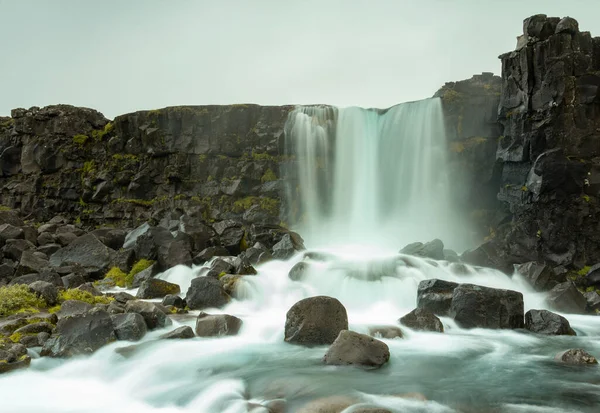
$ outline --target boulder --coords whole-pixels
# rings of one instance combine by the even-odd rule
[[[43,232],[37,237],[36,241],[38,246],[43,246],[56,243],[54,238],[53,235],[47,232]]]
[[[223,247],[219,246],[212,246],[207,248],[206,248],[196,255],[193,259],[193,264],[198,265],[204,264],[206,262],[210,261],[213,257],[224,256],[230,256],[229,251]]]
[[[11,239],[6,241],[6,245],[3,247],[3,253],[5,257],[16,261],[20,261],[23,252],[27,250],[35,250],[36,248],[34,244],[27,240],[23,239]]]
[[[146,222],[135,229],[129,232],[126,236],[124,241],[123,248],[128,249],[134,247],[137,241],[138,237],[147,232],[150,228],[150,224]]]
[[[37,251],[41,252],[45,254],[49,257],[50,257],[59,250],[61,249],[61,245],[53,243],[48,243],[37,248]]]
[[[285,341],[289,343],[309,346],[318,345],[332,344],[338,336],[341,330],[348,330],[348,321],[346,309],[337,299],[325,296],[317,296],[301,300],[294,304],[286,314],[285,333]]]
[[[19,216],[18,212],[14,210],[7,210],[3,211],[0,211],[0,224],[8,224],[12,225],[16,227],[23,227],[25,224],[21,218]]]
[[[206,274],[207,277],[212,277],[217,278],[224,273],[229,274],[235,274],[235,266],[228,260],[217,258],[211,262],[209,271]]]
[[[516,271],[527,279],[527,280],[537,291],[548,291],[560,283],[564,282],[565,278],[564,274],[556,273],[550,266],[532,261],[514,266]]]
[[[592,287],[598,289],[600,289],[600,264],[595,264],[597,265],[592,266],[585,276],[583,283],[586,287]]]
[[[417,242],[409,244],[399,251],[400,253],[410,255],[435,259],[436,260],[444,260],[444,245],[442,241],[438,239],[434,239],[434,240],[424,244],[420,242]]]
[[[71,232],[62,232],[54,235],[54,238],[56,242],[60,245],[64,247],[69,245],[79,237],[75,234]]]
[[[295,255],[297,251],[301,251],[305,249],[300,237],[294,233],[298,239],[293,236],[291,232],[287,234],[283,235],[282,239],[273,246],[272,251],[273,251],[272,255],[274,259],[281,260],[286,260],[290,258]]]
[[[124,305],[125,304],[129,301],[137,299],[134,296],[128,293],[121,291],[122,292],[112,293],[107,294],[113,298],[114,298],[115,302],[119,303]]]
[[[49,267],[49,263],[47,259],[42,258],[38,256],[34,250],[25,250],[23,251],[18,267],[17,265],[16,274],[17,276],[29,274],[34,273],[41,273],[45,269]]]
[[[180,294],[180,289],[179,285],[155,278],[151,278],[142,282],[136,294],[136,298],[143,299],[147,299],[162,298],[170,294]]]
[[[187,215],[182,215],[178,224],[178,231],[189,236],[192,242],[192,251],[204,251],[208,245],[210,239],[214,237],[215,233],[212,229],[201,221],[193,218]],[[197,255],[194,259],[196,260]]]
[[[399,319],[398,321],[403,325],[413,330],[419,331],[444,332],[444,328],[441,321],[434,313],[427,309],[423,308],[417,308]]]
[[[593,313],[600,310],[600,294],[597,294],[599,293],[595,291],[591,291],[583,294],[587,302],[587,311]]]
[[[188,242],[183,240],[173,240],[173,241],[160,246],[158,249],[158,262],[161,269],[166,270],[178,265],[192,266],[192,259],[190,246]]]
[[[421,281],[419,284],[417,294],[417,308],[424,308],[439,316],[446,316],[450,309],[454,290],[459,284],[447,281],[435,279]]]
[[[65,288],[65,289],[69,289],[76,288],[82,285],[86,282],[82,275],[77,273],[72,273],[62,277],[62,281]]]
[[[90,304],[82,301],[76,300],[67,300],[62,303],[60,309],[57,313],[58,318],[63,318],[72,316],[77,315],[84,314],[91,310],[94,307]]]
[[[596,358],[582,349],[571,349],[563,352],[558,353],[555,357],[555,361],[561,362],[566,364],[575,365],[586,365],[599,364]]]
[[[125,313],[125,306],[115,301],[112,301],[108,306],[106,310],[108,313],[112,315],[117,314],[121,314]]]
[[[131,300],[126,303],[125,308],[126,313],[138,313],[144,318],[146,325],[150,330],[171,325],[172,323],[171,319],[154,303],[136,300]]]
[[[150,260],[157,260],[159,256],[159,249],[167,249],[170,244],[174,242],[174,238],[170,231],[162,227],[150,227],[146,232],[140,235],[137,238],[133,247],[137,258],[140,259],[144,258]]]
[[[515,329],[524,327],[524,310],[523,295],[519,292],[508,290],[489,288],[471,284],[462,284],[454,289],[451,307],[449,313],[454,319],[458,325],[464,328]]]
[[[571,327],[567,319],[559,315],[546,310],[530,310],[525,315],[525,328],[528,330],[538,334],[549,335],[577,335]]]
[[[58,287],[63,288],[62,278],[56,273],[48,270],[45,270],[40,273],[34,273],[20,276],[13,279],[8,285],[21,284],[29,285],[32,283],[38,281],[43,281],[48,282]]]
[[[332,344],[323,358],[323,362],[328,365],[354,365],[364,367],[379,368],[389,360],[390,356],[389,348],[385,343],[367,335],[360,334],[352,331],[342,330]]]
[[[16,330],[15,333],[24,334],[22,335],[31,334],[36,334],[44,332],[47,333],[52,333],[55,326],[47,322],[38,322],[36,323],[28,324]]]
[[[122,272],[129,273],[132,268],[134,264],[136,259],[135,255],[135,251],[132,249],[119,249],[116,253],[110,266],[119,268]]]
[[[56,336],[51,337],[45,344],[41,354],[44,356],[59,357],[68,357],[92,353],[100,348],[116,339],[114,327],[109,314],[105,311],[96,309],[86,313],[60,319],[57,324],[55,332]]]
[[[120,313],[110,315],[112,321],[117,339],[119,340],[138,341],[146,334],[147,330],[146,322],[143,316],[138,313]]]
[[[92,234],[88,234],[79,237],[72,242],[67,246],[54,253],[50,259],[50,265],[56,267],[77,264],[83,267],[89,267],[101,270],[107,270],[115,253],[115,252],[106,246],[101,242]]]
[[[125,240],[126,235],[125,231],[121,229],[109,228],[98,228],[90,233],[95,236],[101,242],[109,248],[116,251],[122,248]]]
[[[144,270],[139,272],[140,273],[135,274],[132,283],[132,287],[135,288],[139,287],[145,281],[151,279],[160,272],[158,264],[154,263]]]
[[[401,329],[396,326],[371,326],[368,331],[370,336],[378,338],[388,339],[403,338],[403,334]]]
[[[0,245],[4,245],[8,239],[23,239],[25,238],[23,229],[12,225],[7,223],[0,225]]]
[[[242,325],[242,320],[234,316],[224,314],[212,315],[201,312],[197,318],[195,330],[197,336],[202,337],[216,337],[237,335]]]
[[[186,294],[186,302],[189,308],[193,310],[196,309],[200,310],[208,308],[221,308],[231,300],[229,296],[222,287],[220,281],[211,277],[198,277],[191,280],[191,284]]]
[[[186,304],[184,300],[178,295],[173,294],[169,294],[164,297],[162,301],[162,305],[167,306],[173,306],[173,307],[182,309],[185,308]]]
[[[89,282],[82,284],[75,288],[89,293],[94,296],[99,296],[103,295],[94,285],[94,284]]]
[[[194,331],[191,327],[187,326],[182,326],[160,336],[161,339],[187,339],[195,337]]]
[[[310,264],[302,261],[294,265],[290,270],[288,274],[288,278],[289,278],[293,281],[301,281],[305,278],[307,274],[310,269]]]
[[[553,289],[549,291],[546,301],[550,307],[560,312],[579,314],[584,314],[586,311],[587,301],[583,295],[579,291],[573,282],[569,281],[556,285]]]
[[[28,285],[29,289],[44,300],[48,306],[53,306],[57,304],[58,300],[58,291],[57,287],[53,284],[45,281],[36,281]]]

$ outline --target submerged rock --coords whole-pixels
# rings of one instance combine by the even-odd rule
[[[389,360],[390,354],[388,346],[381,341],[369,336],[346,330],[342,330],[325,355],[323,359],[324,363],[330,365],[355,365],[363,367],[379,368]]]
[[[308,263],[304,262],[301,261],[294,265],[290,270],[287,277],[293,281],[302,281],[305,277],[310,269],[310,265]]]
[[[528,330],[538,334],[551,335],[576,335],[575,331],[570,326],[570,324],[567,319],[559,315],[546,310],[530,310],[525,315],[525,328]]]
[[[318,296],[304,299],[294,304],[286,314],[285,335],[285,341],[289,343],[311,346],[316,345],[332,344],[342,330],[348,330],[348,321],[346,309],[337,299],[325,296]]]
[[[212,315],[204,313],[200,313],[197,319],[195,330],[197,336],[202,337],[215,337],[237,335],[242,325],[242,320],[234,316],[224,314]]]
[[[548,294],[546,301],[550,306],[558,311],[566,313],[582,314],[586,313],[587,301],[583,295],[579,291],[573,282],[569,281],[564,283],[559,284],[552,289]]]
[[[440,332],[441,333],[445,331],[441,321],[434,313],[427,309],[423,308],[417,308],[399,319],[398,321],[403,325],[413,330],[422,331]]]
[[[559,353],[555,356],[555,360],[566,364],[577,365],[587,365],[598,364],[597,359],[582,349],[572,349]]]
[[[403,334],[401,329],[396,326],[370,326],[368,332],[369,330],[369,335],[377,338],[390,339],[399,338],[403,338]]]
[[[424,308],[439,316],[443,316],[447,315],[450,309],[452,301],[454,289],[460,285],[458,283],[435,279],[421,281],[419,284],[417,294],[417,308]]]

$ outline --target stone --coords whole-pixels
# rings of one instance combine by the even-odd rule
[[[434,279],[420,281],[417,292],[417,308],[424,308],[430,311],[437,316],[446,316],[450,310],[454,290],[459,284],[442,280]]]
[[[160,336],[160,339],[187,339],[195,337],[194,331],[191,327],[187,326],[181,326],[172,331],[171,331]]]
[[[113,250],[117,251],[122,248],[125,240],[126,235],[125,231],[121,229],[109,228],[100,228],[89,233],[93,235],[101,242],[109,248]]]
[[[189,308],[193,310],[200,310],[208,308],[220,308],[227,304],[230,300],[229,296],[222,287],[220,283],[217,279],[210,277],[199,277],[192,279],[191,284],[186,294],[185,300]]]
[[[294,265],[290,270],[288,274],[288,278],[289,278],[293,281],[301,281],[305,278],[308,273],[310,269],[310,264],[307,263],[302,261]]]
[[[212,246],[204,249],[193,258],[193,265],[201,265],[209,261],[214,257],[223,256],[230,256],[229,251],[223,247],[219,246]]]
[[[524,327],[524,308],[523,295],[519,292],[508,290],[489,288],[471,284],[461,284],[453,290],[453,296],[449,314],[453,317],[457,324],[463,328],[517,329]]]
[[[92,305],[82,301],[76,300],[65,300],[61,305],[61,307],[57,314],[59,318],[63,318],[86,313],[94,307]]]
[[[85,283],[85,280],[82,275],[76,273],[72,273],[62,277],[62,281],[65,288],[66,289],[76,288],[80,286]]]
[[[15,331],[15,333],[24,334],[22,335],[29,334],[36,334],[44,332],[47,333],[52,333],[55,326],[47,322],[38,322],[36,323],[29,324],[20,328]]]
[[[53,284],[45,281],[36,281],[28,285],[29,289],[44,300],[48,306],[55,306],[58,302],[58,291],[57,287]]]
[[[167,306],[173,306],[173,307],[182,309],[185,308],[186,304],[184,300],[179,296],[174,294],[169,294],[164,297],[162,301],[162,305]]]
[[[58,287],[62,288],[63,286],[62,279],[57,273],[50,271],[45,270],[40,273],[36,273],[28,274],[17,277],[10,281],[9,285],[22,284],[29,285],[37,281],[43,281],[48,282]]]
[[[22,252],[21,258],[16,270],[16,276],[34,273],[41,273],[45,269],[49,267],[49,263],[47,259],[36,256],[34,250],[27,250]]]
[[[147,326],[144,318],[141,314],[129,312],[131,313],[126,313],[112,314],[110,317],[114,326],[116,337],[119,340],[138,341],[144,337],[147,331]]]
[[[549,335],[570,335],[574,336],[576,335],[575,331],[571,328],[570,324],[567,319],[559,315],[546,310],[529,310],[525,315],[525,328],[530,331],[538,334]]]
[[[403,338],[403,334],[401,329],[395,326],[371,326],[368,331],[369,335],[378,338],[388,339]]]
[[[587,292],[583,294],[587,302],[587,311],[591,313],[595,312],[600,310],[600,295],[599,293],[595,291],[590,291],[592,292]]]
[[[136,294],[136,298],[143,299],[163,298],[167,295],[172,294],[180,294],[180,289],[179,285],[175,284],[162,280],[154,278],[151,278],[142,282]]]
[[[136,261],[135,252],[133,249],[119,249],[116,253],[110,266],[118,268],[125,273],[129,273]]]
[[[129,301],[137,299],[134,296],[128,293],[122,291],[117,293],[107,294],[110,296],[117,302],[121,304],[125,304]]]
[[[555,357],[555,361],[561,362],[565,364],[576,365],[595,365],[599,363],[596,358],[582,349],[571,349],[558,353]]]
[[[442,241],[438,239],[436,239],[425,244],[418,242],[413,243],[406,246],[399,253],[410,255],[429,258],[437,260],[444,260],[444,245]]]
[[[390,357],[389,347],[381,341],[367,335],[357,333],[352,331],[342,330],[336,339],[332,344],[323,358],[323,362],[328,365],[352,365],[371,368],[378,368],[387,363]]]
[[[146,232],[138,236],[133,246],[137,259],[141,259],[144,258],[150,260],[157,260],[159,256],[159,249],[164,248],[168,248],[169,245],[174,242],[174,238],[170,231],[162,227],[149,227]]]
[[[133,279],[132,286],[134,288],[140,287],[143,282],[149,280],[160,272],[158,264],[154,263],[144,270],[136,274]]]
[[[296,413],[340,413],[348,410],[349,407],[360,402],[356,399],[349,396],[330,396],[316,399],[309,402],[302,406]]]
[[[123,248],[128,249],[133,248],[139,236],[146,233],[150,227],[149,223],[146,222],[128,233],[127,234],[124,241]]]
[[[302,243],[301,247],[293,238],[291,234],[285,234],[280,241],[273,246],[273,258],[279,260],[286,260],[290,258],[295,255],[297,251],[301,251],[305,249]]]
[[[301,300],[294,304],[288,311],[286,315],[285,332],[285,341],[292,344],[296,344],[308,346],[332,344],[342,330],[348,330],[348,319],[345,307],[335,298],[324,296],[317,296]]]
[[[524,276],[531,285],[538,291],[547,291],[566,280],[565,276],[562,274],[557,274],[552,268],[545,264],[540,264],[533,261],[515,266],[515,271]]]
[[[3,252],[5,257],[16,261],[20,261],[23,252],[27,250],[35,250],[35,245],[29,241],[24,239],[11,239],[6,241],[6,244],[3,248]]]
[[[158,262],[161,269],[166,270],[177,265],[183,265],[191,267],[192,261],[190,246],[188,242],[181,240],[172,240],[174,241],[158,246]]]
[[[441,320],[430,311],[424,308],[417,308],[399,319],[398,321],[403,325],[413,330],[419,331],[444,332],[444,328]]]
[[[44,356],[57,357],[68,357],[86,354],[91,354],[103,346],[115,340],[116,337],[110,315],[106,311],[98,310],[96,311],[92,310],[86,313],[60,319],[57,324],[55,333],[57,335],[52,337],[45,343],[41,353]]]
[[[579,26],[578,21],[570,17],[565,17],[559,21],[556,27],[555,33],[568,33],[572,35],[579,33]]]
[[[55,253],[62,248],[61,245],[53,243],[48,243],[37,248],[37,251],[41,252],[45,254],[49,257],[50,257]]]
[[[198,316],[195,329],[196,335],[200,337],[216,337],[237,335],[242,325],[242,320],[234,316],[223,314],[212,315],[201,312]]]
[[[89,282],[88,283],[84,283],[75,288],[89,293],[94,296],[102,296],[103,294],[95,287],[93,283]]]
[[[0,225],[0,244],[3,246],[8,239],[24,239],[24,232],[22,228],[17,227],[10,224],[5,223]]]
[[[125,313],[125,306],[115,301],[112,301],[108,306],[106,310],[109,314],[113,315],[117,314],[121,314]]]
[[[552,308],[560,312],[578,314],[584,314],[586,311],[587,301],[583,295],[578,290],[572,281],[567,281],[567,282],[559,284],[549,291],[546,300],[547,304]]]
[[[125,306],[125,311],[128,313],[138,313],[144,318],[147,328],[151,330],[168,326],[172,324],[171,319],[154,303],[136,300],[129,300]]]
[[[206,274],[207,277],[212,277],[217,278],[224,273],[229,274],[233,274],[236,272],[235,267],[229,260],[222,259],[220,258],[216,258],[211,262],[209,271]]]
[[[178,228],[179,232],[189,235],[192,241],[192,251],[204,251],[208,246],[209,240],[214,237],[215,234],[213,230],[202,222],[187,215],[182,215],[179,221]],[[194,259],[196,260],[197,255]],[[194,262],[197,266],[196,262]]]
[[[79,237],[65,247],[53,254],[50,259],[50,265],[57,267],[68,265],[78,264],[83,267],[90,267],[102,270],[107,270],[111,262],[115,252],[103,244],[92,234],[88,234]]]
[[[592,287],[596,289],[600,289],[600,264],[596,264],[589,269],[583,280],[583,285],[586,287]]]
[[[56,242],[60,245],[64,247],[67,246],[77,239],[79,237],[75,234],[70,232],[62,232],[54,235],[54,238]]]
[[[13,277],[15,270],[15,268],[11,265],[7,263],[4,263],[0,265],[0,285],[4,283],[9,282]]]

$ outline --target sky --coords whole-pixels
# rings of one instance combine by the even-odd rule
[[[577,19],[581,29],[600,37],[600,0],[212,0],[0,0],[0,116],[9,115],[12,108],[64,103],[95,108],[111,118],[122,113],[178,105],[253,103],[268,105],[324,103],[341,106],[388,107],[398,103],[430,97],[446,82],[465,79],[482,72],[500,73],[499,55],[514,49],[524,18],[539,13],[561,17],[568,15]]]

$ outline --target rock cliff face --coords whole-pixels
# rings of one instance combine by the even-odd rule
[[[290,107],[263,107],[252,105],[175,107],[121,115],[111,122],[95,110],[64,105],[13,110],[11,118],[0,118],[0,202],[40,220],[48,219],[59,213],[66,214],[78,221],[94,225],[103,224],[136,225],[140,222],[163,216],[164,211],[178,210],[191,216],[201,216],[207,221],[233,219],[250,223],[279,224],[279,142]]]

